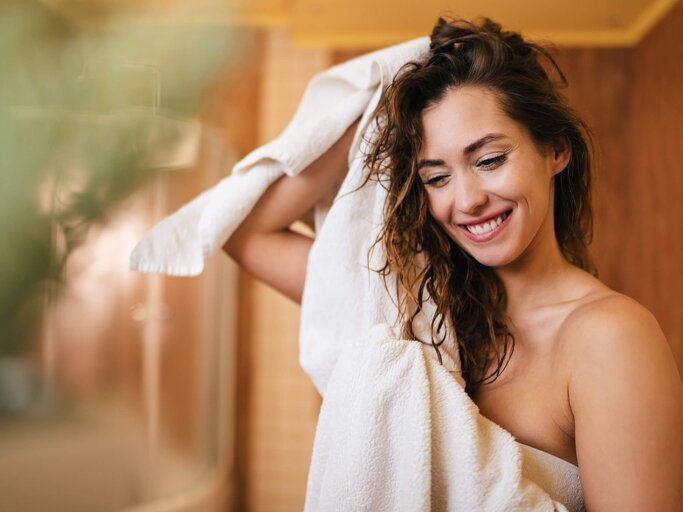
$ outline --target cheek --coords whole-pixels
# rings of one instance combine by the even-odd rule
[[[519,197],[529,191],[528,185],[531,183],[530,177],[524,172],[511,172],[502,173],[489,183],[489,190],[492,194],[504,197]]]
[[[499,179],[491,183],[490,192],[494,195],[514,201],[534,210],[540,209],[544,210],[549,195],[549,191],[551,184],[546,177],[532,167],[502,174]]]
[[[440,223],[447,223],[450,217],[450,212],[449,203],[442,194],[434,193],[430,193],[428,196],[428,210],[432,217]]]

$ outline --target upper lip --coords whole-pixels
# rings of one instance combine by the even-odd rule
[[[493,220],[506,213],[510,211],[509,208],[508,210],[504,210],[494,214],[471,221],[459,223],[457,224],[463,226],[468,226],[480,224],[488,221]]]

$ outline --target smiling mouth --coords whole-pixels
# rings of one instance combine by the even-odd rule
[[[509,210],[494,218],[488,220],[484,222],[477,224],[468,224],[470,225],[461,224],[460,227],[465,229],[469,232],[475,235],[484,235],[496,229],[510,214],[512,210]]]

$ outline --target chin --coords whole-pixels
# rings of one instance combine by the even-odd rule
[[[500,256],[487,256],[479,257],[476,255],[472,255],[480,264],[489,267],[493,268],[506,266],[514,261],[514,258],[508,258]]]
[[[493,268],[506,266],[512,263],[517,259],[518,255],[512,254],[508,251],[501,250],[501,248],[496,248],[496,250],[477,250],[477,247],[474,251],[468,250],[467,246],[456,240],[456,243],[466,252],[479,263],[482,265]]]

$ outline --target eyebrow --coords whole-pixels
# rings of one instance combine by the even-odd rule
[[[462,153],[466,156],[474,152],[489,143],[507,137],[503,134],[499,133],[490,133],[466,146]],[[424,167],[440,166],[445,165],[445,161],[440,159],[425,159],[418,162],[417,171],[418,171]]]

